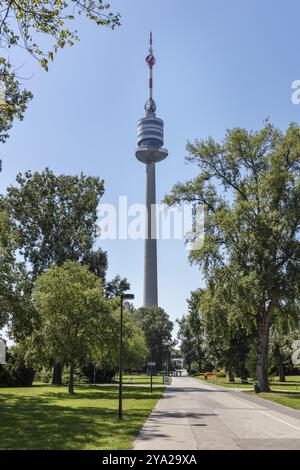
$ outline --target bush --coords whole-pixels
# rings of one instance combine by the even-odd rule
[[[74,372],[74,384],[85,384],[89,382],[85,375],[82,372],[79,368],[76,368]],[[62,380],[63,384],[68,384],[69,382],[69,377],[70,375],[69,368],[64,368],[62,376]]]
[[[218,372],[216,372],[216,377],[221,378],[226,378],[226,373],[222,371]]]
[[[47,383],[47,384],[52,382],[52,371],[50,370],[44,369],[42,370],[37,372],[34,380],[37,382]]]
[[[110,383],[112,382],[116,372],[115,369],[106,364],[107,365],[98,366],[94,371],[94,366],[93,364],[89,364],[87,365],[82,367],[81,370],[82,373],[85,377],[88,383],[94,383],[94,379],[97,384],[105,383]]]
[[[4,365],[0,365],[0,386],[17,387],[28,387],[32,385],[34,379],[35,373],[34,368],[26,366],[24,361],[19,355],[15,354],[7,353],[7,363]]]

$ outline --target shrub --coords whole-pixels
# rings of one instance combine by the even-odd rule
[[[216,377],[221,378],[226,378],[226,373],[222,371],[216,373]]]
[[[88,379],[86,377],[79,368],[76,368],[74,372],[74,384],[84,384],[88,383]],[[63,384],[65,384],[69,383],[69,377],[70,375],[69,368],[64,368],[62,376],[62,380]]]
[[[94,365],[93,364],[89,364],[81,368],[81,371],[83,375],[84,375],[88,383],[94,383],[94,378],[96,383],[110,383],[112,382],[116,372],[114,368],[113,368],[107,364],[101,366],[101,367],[97,366],[95,371],[94,369]]]
[[[0,365],[0,386],[17,387],[27,387],[32,386],[33,380],[34,380],[35,372],[33,368],[26,365],[24,361],[19,355],[15,354],[7,353],[7,363],[4,365]]]
[[[51,383],[52,379],[52,372],[51,370],[43,369],[42,370],[37,372],[34,380],[38,382],[47,383]]]

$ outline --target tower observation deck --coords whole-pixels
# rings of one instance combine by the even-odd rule
[[[164,143],[164,121],[156,116],[156,105],[153,96],[153,67],[155,63],[152,46],[152,33],[150,33],[150,38],[149,53],[146,58],[149,70],[149,96],[146,102],[145,107],[146,116],[138,121],[137,132],[137,141],[138,147],[136,151],[136,158],[141,162],[146,164],[146,205],[147,211],[145,248],[144,249],[144,306],[158,306],[157,271],[157,248],[156,225],[156,207],[155,164],[161,161],[167,157],[168,151],[163,147]]]

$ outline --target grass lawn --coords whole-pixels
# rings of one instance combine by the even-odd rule
[[[300,391],[300,376],[286,376],[286,382],[279,382],[278,377],[269,377],[270,385],[272,390],[283,390]],[[246,388],[253,389],[253,384],[249,381],[250,383],[246,384],[242,384],[240,378],[235,378],[235,383],[229,383],[227,378],[210,378],[205,380],[203,375],[199,376],[194,377],[205,382],[224,387],[233,388]]]
[[[35,385],[28,388],[0,388],[0,426],[1,432],[0,449],[68,449],[72,450],[103,449],[130,449],[137,434],[157,401],[161,396],[165,388],[161,385],[154,388],[151,395],[149,388],[144,386],[134,387],[124,387],[123,420],[119,421],[117,416],[118,404],[118,385],[95,386],[85,385],[75,386],[75,397],[68,396],[66,386]]]
[[[270,393],[261,393],[257,396],[260,398],[266,399],[286,406],[300,410],[300,393],[296,393],[290,392],[286,393],[282,392],[274,392]],[[246,393],[250,395],[250,394],[254,394],[254,392],[244,392]]]
[[[123,383],[126,384],[150,385],[150,376],[144,375],[124,375],[123,378]],[[163,385],[163,376],[153,376],[153,385]],[[169,385],[171,382],[171,377],[169,377]],[[117,382],[118,380],[118,376],[116,376],[115,378]]]
[[[214,378],[204,379],[203,375],[199,376],[194,376],[194,378],[196,378],[203,381],[203,382],[230,388],[246,388],[253,389],[253,387],[252,383],[244,384],[242,384],[240,379],[239,378],[235,378],[235,383],[230,383],[229,384],[227,376],[226,378]]]

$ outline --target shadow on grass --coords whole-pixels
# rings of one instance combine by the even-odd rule
[[[11,388],[12,393],[0,393],[0,403],[2,399],[12,399],[19,396],[14,394],[14,391],[18,392],[22,389],[24,390],[24,395],[21,395],[23,400],[32,399],[37,400],[39,397],[48,401],[66,400],[76,400],[81,399],[90,400],[94,400],[98,399],[103,400],[116,400],[118,396],[118,386],[114,385],[103,386],[103,387],[95,385],[89,386],[75,386],[75,395],[68,395],[68,390],[66,386],[37,385],[32,387],[24,388]],[[123,389],[123,398],[126,399],[143,400],[156,398],[160,396],[165,387],[155,387],[153,390],[152,395],[149,387],[145,387],[139,386],[138,388],[128,387],[124,384]],[[44,391],[35,395],[26,395],[26,391],[30,391],[33,388],[38,388],[50,390],[44,393]],[[55,390],[59,388],[59,392]]]
[[[131,390],[124,393],[124,399],[145,400],[145,405],[141,403],[141,407],[137,409],[127,409],[124,405],[124,419],[120,422],[117,416],[117,390],[113,386],[111,390],[98,390],[96,386],[94,391],[80,391],[73,397],[69,397],[66,391],[57,392],[49,387],[49,392],[32,395],[20,395],[7,393],[0,393],[0,425],[2,437],[0,444],[0,449],[68,449],[72,450],[89,448],[93,449],[126,448],[138,433],[141,426],[151,411],[151,405],[147,406],[147,400],[157,398],[160,394],[147,394],[140,390]],[[115,400],[114,404],[111,400]]]

